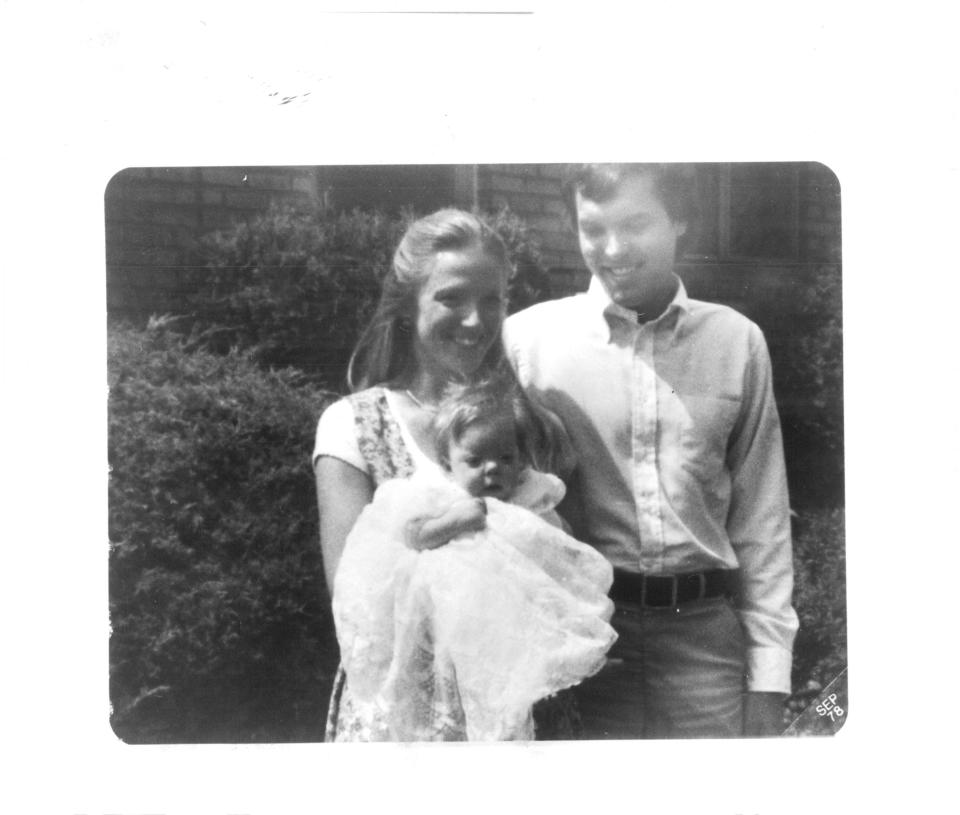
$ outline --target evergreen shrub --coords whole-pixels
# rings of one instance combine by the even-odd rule
[[[794,664],[794,685],[802,687],[809,679],[825,686],[846,666],[846,613],[844,523],[844,512],[841,508],[802,512],[794,524],[794,552],[795,574],[794,604],[800,619],[800,629],[797,637]]]
[[[294,366],[338,387],[359,330],[369,319],[404,223],[402,218],[393,218],[377,213],[356,212],[331,215],[284,205],[272,205],[266,212],[229,229],[208,234],[199,242],[203,268],[196,272],[188,324],[193,335],[193,346],[222,353],[232,348],[246,349],[263,366]]]
[[[309,459],[316,420],[330,396],[306,385],[294,371],[263,371],[246,352],[215,355],[202,350],[186,351],[183,339],[155,321],[146,331],[114,326],[109,332],[109,395],[110,669],[112,724],[118,736],[129,743],[321,740],[326,703],[337,657],[319,550],[315,493]]]

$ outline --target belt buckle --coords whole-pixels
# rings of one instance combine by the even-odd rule
[[[676,575],[661,575],[649,576],[644,574],[641,581],[641,594],[640,601],[641,607],[648,608],[676,608],[678,603],[679,591],[679,582]],[[670,599],[668,604],[647,605],[647,585],[649,577],[653,577],[658,580],[669,579],[671,587]]]

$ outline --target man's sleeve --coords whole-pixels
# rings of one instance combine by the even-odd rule
[[[747,638],[747,690],[790,693],[793,642],[798,626],[798,618],[792,606],[793,570],[789,502],[780,423],[774,398],[770,360],[763,334],[754,325],[749,338],[749,353],[744,382],[742,411],[731,438],[727,458],[732,480],[731,503],[727,526],[729,536],[738,558],[742,578],[740,614]]]

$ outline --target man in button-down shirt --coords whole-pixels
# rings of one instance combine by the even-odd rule
[[[792,560],[785,469],[768,353],[760,329],[730,308],[690,299],[674,271],[677,242],[688,228],[684,189],[676,168],[654,165],[597,165],[583,168],[571,183],[581,250],[593,278],[587,293],[532,307],[508,319],[505,331],[506,350],[528,394],[560,416],[579,456],[564,509],[578,537],[595,545],[615,566],[615,625],[620,636],[606,669],[579,689],[586,737],[766,735],[780,732],[783,697],[788,693],[796,615],[792,607]],[[668,586],[668,600],[651,604],[652,589]]]

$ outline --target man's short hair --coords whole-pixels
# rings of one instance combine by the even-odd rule
[[[611,164],[596,163],[575,165],[568,169],[564,185],[564,197],[573,227],[577,227],[577,194],[591,201],[602,202],[613,197],[620,184],[627,178],[642,176],[652,178],[656,191],[670,218],[675,222],[694,223],[697,215],[694,172],[692,164],[645,163],[629,163]]]

